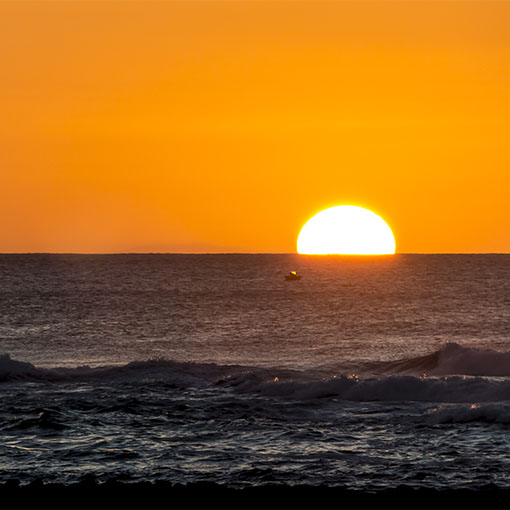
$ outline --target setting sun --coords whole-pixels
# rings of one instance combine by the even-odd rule
[[[393,234],[390,228],[383,219],[371,211],[357,206],[344,205],[328,208],[313,216],[303,227],[297,240],[297,251],[301,254],[319,254],[372,255],[395,254],[395,242]]]

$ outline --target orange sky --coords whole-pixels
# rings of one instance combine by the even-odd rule
[[[0,2],[0,194],[0,252],[106,252],[153,251],[176,252],[294,252],[300,227],[322,208],[344,204],[362,205],[381,215],[394,230],[398,252],[510,252],[510,136],[510,2],[342,1],[152,2],[25,2]]]

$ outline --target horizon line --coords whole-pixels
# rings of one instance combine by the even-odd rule
[[[312,256],[318,256],[322,257],[327,256],[356,257],[372,257],[402,255],[510,255],[510,252],[399,252],[392,254],[300,254],[296,252],[175,252],[153,251],[144,251],[96,252],[67,252],[32,251],[28,252],[0,252],[0,255],[50,255],[106,255],[289,255]]]

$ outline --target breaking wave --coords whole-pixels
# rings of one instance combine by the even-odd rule
[[[418,374],[426,373],[430,375],[459,375],[482,376],[499,376],[503,377],[510,376],[510,352],[503,352],[487,349],[468,348],[455,343],[446,342],[444,347],[430,354],[425,356],[389,362],[382,362],[368,363],[367,368],[381,373]]]
[[[500,404],[491,403],[482,405],[473,404],[464,406],[457,406],[441,405],[425,414],[425,418],[427,423],[432,425],[466,423],[476,422],[489,423],[510,424],[510,406],[507,404]]]
[[[332,399],[355,401],[408,401],[449,403],[510,401],[510,353],[469,348],[449,343],[441,349],[429,355],[412,359],[372,364],[371,370],[377,370],[379,375],[362,377],[352,374],[326,374],[315,371],[296,371],[274,368],[248,367],[207,363],[179,362],[168,360],[135,361],[123,366],[60,368],[39,368],[30,363],[11,359],[8,355],[0,355],[0,381],[84,382],[92,384],[98,382],[149,384],[165,385],[170,388],[204,387],[222,389],[239,394],[255,394],[266,397],[303,400]]]
[[[97,367],[81,366],[74,368],[39,368],[28,362],[11,359],[8,354],[2,354],[0,358],[0,382],[25,380],[30,381],[61,382],[76,381],[121,380],[125,381],[145,379],[154,380],[158,379],[186,386],[214,381],[223,374],[225,370],[232,367],[217,365],[212,363],[206,364],[187,362],[183,363],[161,359],[153,359],[145,361],[134,361],[122,366],[103,366]]]

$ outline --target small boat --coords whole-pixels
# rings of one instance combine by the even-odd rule
[[[297,280],[301,280],[301,275],[298,275],[296,271],[292,271],[288,273],[290,274],[285,275],[285,280],[290,281]]]

